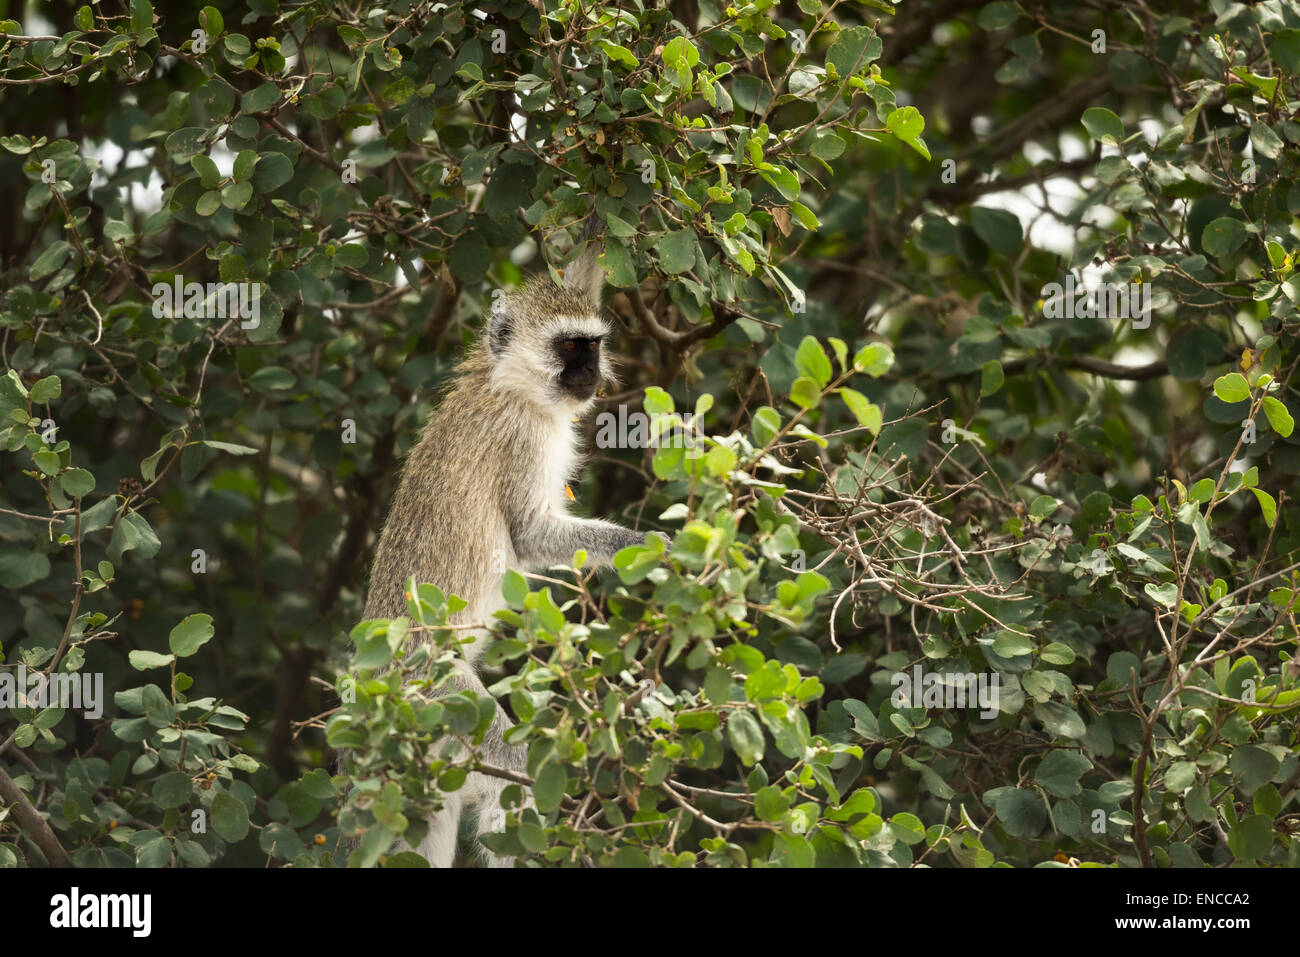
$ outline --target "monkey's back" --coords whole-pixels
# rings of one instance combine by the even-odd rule
[[[544,455],[544,436],[518,405],[490,387],[489,364],[481,346],[475,346],[454,373],[456,384],[436,409],[418,443],[409,453],[376,551],[364,615],[366,619],[395,617],[406,613],[405,582],[412,577],[464,598],[469,606],[452,619],[454,623],[483,622],[501,603],[500,584],[505,568],[516,565],[509,525],[502,503],[511,492],[502,479]]]

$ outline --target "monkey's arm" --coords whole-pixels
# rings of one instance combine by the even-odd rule
[[[630,546],[643,544],[647,533],[632,530],[608,521],[580,518],[548,511],[531,517],[516,524],[511,533],[515,554],[525,565],[541,567],[557,564],[569,564],[577,550],[583,549],[587,552],[589,563],[608,564],[616,552]]]

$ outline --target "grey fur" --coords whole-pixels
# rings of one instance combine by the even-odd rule
[[[503,568],[534,569],[571,561],[576,550],[586,549],[590,564],[606,563],[622,548],[643,543],[646,535],[607,521],[569,516],[564,487],[579,467],[574,420],[590,409],[595,398],[575,399],[558,386],[562,364],[553,353],[555,336],[597,337],[610,331],[599,310],[603,274],[596,260],[600,244],[591,241],[567,271],[563,288],[546,276],[532,280],[522,291],[504,297],[490,319],[487,334],[469,350],[454,374],[454,383],[408,457],[375,555],[364,618],[392,618],[406,614],[405,582],[432,583],[467,600],[469,606],[451,619],[453,624],[486,623],[500,605]],[[418,849],[436,866],[452,865],[458,819],[463,812],[477,813],[479,834],[504,827],[499,798],[508,780],[473,773],[464,788],[448,796],[447,808],[430,821],[429,835]],[[480,752],[486,763],[523,772],[525,748],[506,745],[501,737],[511,724],[500,709]],[[487,693],[476,669],[485,638],[477,630],[465,648],[466,660],[452,681],[453,689]],[[514,859],[497,857],[478,844],[487,866],[510,866]],[[601,348],[598,373],[603,381],[613,381],[609,358]]]

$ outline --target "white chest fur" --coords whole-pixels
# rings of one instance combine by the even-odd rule
[[[543,509],[559,513],[566,512],[569,501],[565,487],[575,476],[578,461],[576,425],[572,415],[560,413],[539,422],[540,440],[538,444],[541,460],[538,464],[539,487],[537,491],[539,499],[538,503]]]
[[[573,413],[540,415],[528,425],[536,430],[531,443],[538,455],[533,478],[527,489],[529,500],[527,507],[539,512],[565,513],[570,503],[564,487],[573,477],[578,464],[578,438]],[[501,591],[502,574],[507,567],[524,570],[519,561],[509,535],[507,522],[503,522],[493,552],[493,574],[471,607],[463,612],[461,618],[465,623],[491,623],[493,611],[503,606]],[[486,642],[486,633],[475,631],[465,636],[472,639],[465,647],[466,658],[472,662],[476,661]]]

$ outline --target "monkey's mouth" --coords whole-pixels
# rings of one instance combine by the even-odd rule
[[[600,375],[595,369],[578,369],[562,373],[559,378],[560,389],[565,396],[573,399],[585,401],[593,397],[600,383]]]

